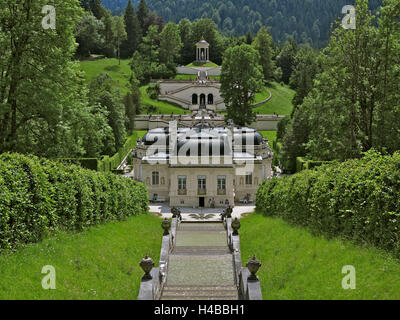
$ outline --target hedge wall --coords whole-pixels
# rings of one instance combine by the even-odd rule
[[[350,239],[362,244],[368,244],[394,252],[395,256],[400,257],[400,154],[396,153],[392,156],[384,156],[369,150],[362,159],[352,160],[341,163],[324,165],[313,170],[304,170],[292,176],[267,180],[262,183],[257,193],[256,204],[258,210],[269,216],[278,216],[290,222],[309,227],[316,234],[323,234],[329,237],[340,236]]]
[[[26,243],[37,242],[54,230],[81,230],[90,226],[113,220],[120,220],[133,215],[147,212],[148,204],[147,191],[145,185],[126,178],[118,177],[110,173],[100,173],[74,165],[67,165],[61,162],[54,162],[34,157],[15,154],[1,154],[0,159],[0,249],[13,248]]]

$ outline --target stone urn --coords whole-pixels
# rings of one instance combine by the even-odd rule
[[[143,277],[143,279],[151,280],[152,278],[151,274],[150,273],[154,266],[154,261],[147,255],[141,260],[140,265],[140,266],[145,273],[145,274]]]
[[[171,226],[171,222],[166,218],[165,218],[162,223],[162,227],[164,230],[164,231],[163,235],[166,236],[164,235],[169,235],[169,230]]]
[[[248,278],[248,280],[255,280],[257,281],[258,279],[256,275],[257,271],[258,271],[262,264],[261,263],[256,257],[257,256],[253,256],[247,263],[246,266],[249,270],[251,274],[250,275]]]
[[[233,230],[233,235],[237,236],[238,235],[238,231],[240,228],[240,220],[239,222],[238,218],[236,218],[232,221],[231,226]]]

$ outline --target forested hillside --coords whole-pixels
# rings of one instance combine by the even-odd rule
[[[308,42],[320,48],[329,38],[331,22],[338,17],[342,17],[341,10],[344,5],[353,4],[355,1],[343,0],[260,0],[255,1],[239,0],[148,0],[147,4],[151,10],[155,10],[164,20],[178,22],[185,17],[191,20],[202,18],[210,18],[214,20],[222,32],[226,34],[242,35],[249,33],[256,34],[262,25],[270,27],[274,39],[279,42],[284,41],[290,34],[298,42]],[[114,10],[126,6],[127,0],[103,0],[103,5],[109,9]],[[380,0],[370,0],[370,7],[374,9],[383,2]]]

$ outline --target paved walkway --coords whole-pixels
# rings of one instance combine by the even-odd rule
[[[179,207],[182,215],[183,221],[220,221],[220,215],[225,208],[187,208]],[[167,204],[149,204],[150,212],[157,213],[161,214],[162,218],[172,218],[171,209]],[[256,206],[252,205],[236,205],[233,209],[232,216],[234,218],[241,218],[245,214],[249,213],[254,212]]]
[[[169,257],[169,262],[167,280],[160,300],[238,300],[238,293],[234,278],[233,262],[232,255],[227,245],[226,231],[222,222],[214,223],[194,223],[182,222],[177,230],[176,239],[176,245],[172,253]]]

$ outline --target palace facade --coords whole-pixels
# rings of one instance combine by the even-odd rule
[[[259,132],[250,128],[229,126],[212,128],[203,120],[192,128],[178,127],[177,121],[171,122],[169,127],[159,128],[151,130],[139,141],[134,152],[134,178],[145,183],[148,187],[149,199],[155,201],[168,202],[170,206],[191,207],[226,207],[227,204],[232,205],[236,202],[253,202],[259,185],[263,179],[270,177],[271,173],[272,152],[268,143]]]

